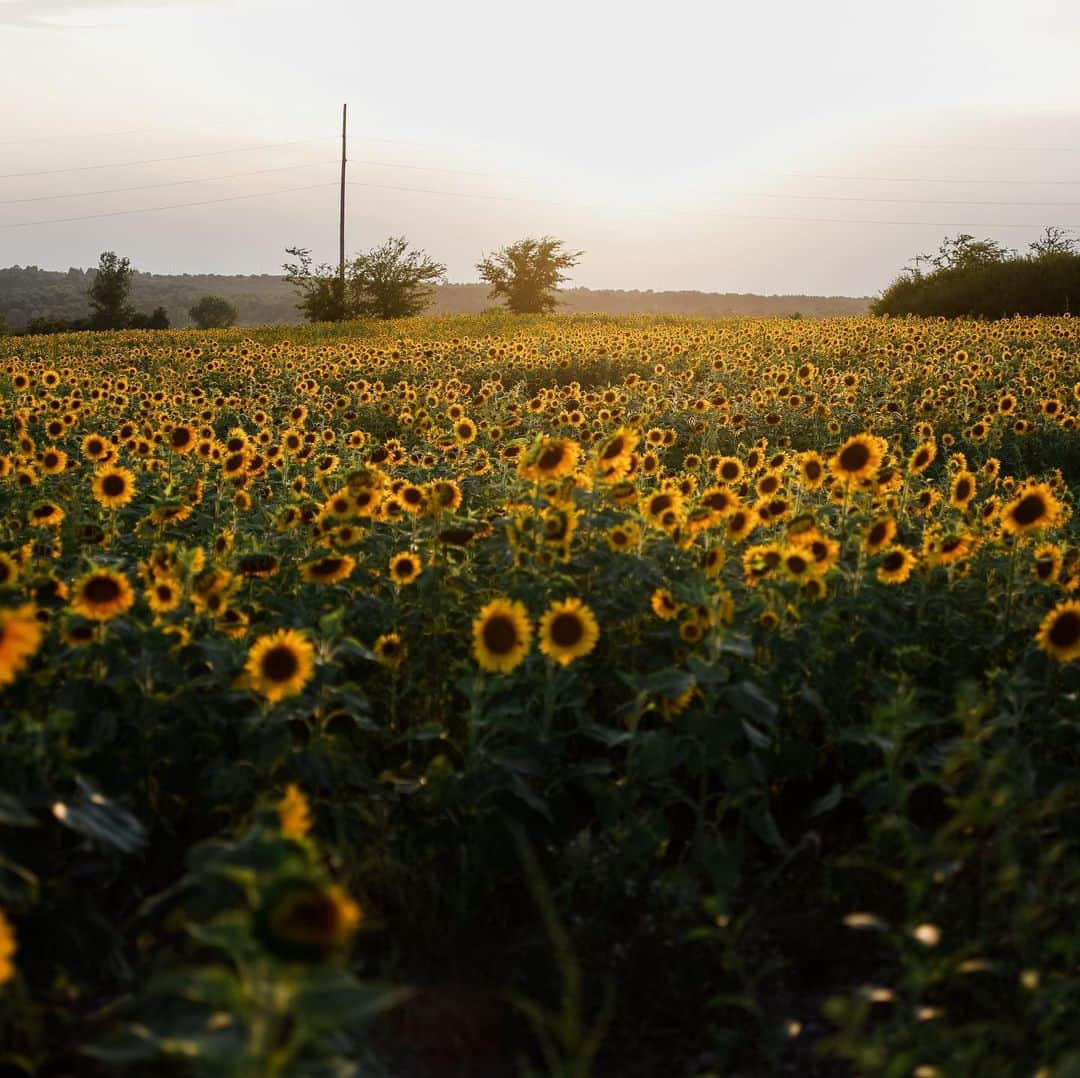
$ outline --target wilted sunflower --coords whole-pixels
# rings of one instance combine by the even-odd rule
[[[498,597],[485,605],[479,613],[472,626],[474,658],[484,671],[496,673],[510,673],[524,660],[529,649],[532,636],[532,628],[523,603]]]
[[[1051,610],[1044,619],[1036,636],[1037,645],[1060,662],[1068,662],[1080,658],[1080,601],[1068,600],[1060,603]]]
[[[0,611],[0,688],[12,683],[41,645],[44,634],[43,626],[36,620],[34,607],[28,604],[15,609]]]
[[[74,612],[90,620],[107,621],[129,609],[133,605],[135,596],[127,577],[119,572],[107,569],[96,569],[86,574],[75,583],[71,607]]]
[[[1017,536],[1024,536],[1031,532],[1056,525],[1063,509],[1046,483],[1029,483],[1024,485],[1008,503],[1001,510],[1001,524],[1005,531]]]
[[[126,505],[134,498],[136,486],[135,477],[128,469],[118,467],[108,467],[98,472],[92,483],[92,493],[100,505],[106,508],[118,508]]]
[[[403,552],[393,556],[390,560],[389,565],[390,576],[396,585],[402,586],[410,584],[422,573],[422,562],[416,554],[409,552]]]
[[[832,473],[841,481],[847,483],[855,482],[870,478],[874,475],[881,463],[887,450],[887,443],[881,438],[864,433],[848,439],[833,456],[829,462]]]
[[[273,703],[300,693],[314,674],[314,647],[302,632],[291,629],[280,629],[273,633],[259,637],[250,648],[245,666],[249,687]]]
[[[599,637],[599,627],[592,610],[578,598],[569,598],[563,601],[554,603],[539,621],[539,648],[546,656],[564,666],[592,651]]]
[[[887,550],[877,570],[877,579],[883,583],[891,585],[897,585],[906,581],[910,576],[918,560],[914,553],[901,546],[895,546]]]
[[[327,584],[334,584],[346,579],[352,574],[356,565],[355,559],[347,555],[335,554],[322,557],[306,563],[301,566],[301,575],[304,581]]]

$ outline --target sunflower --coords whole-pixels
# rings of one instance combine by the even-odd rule
[[[335,554],[322,557],[306,563],[301,566],[301,575],[304,581],[327,584],[334,584],[346,579],[352,574],[356,565],[355,559],[347,555]]]
[[[595,458],[597,471],[604,480],[616,481],[625,477],[631,468],[634,451],[640,439],[637,433],[627,428],[620,428],[598,445]]]
[[[891,544],[897,533],[897,523],[891,516],[881,518],[874,522],[868,530],[864,542],[864,546],[867,553],[872,555],[877,553]]]
[[[637,545],[640,540],[640,529],[636,523],[627,521],[613,526],[607,531],[607,539],[610,549],[619,553],[627,552]]]
[[[1036,636],[1037,645],[1060,662],[1067,662],[1080,658],[1080,601],[1069,600],[1060,603],[1051,610],[1044,619]]]
[[[848,439],[833,456],[829,462],[832,473],[840,480],[846,483],[861,481],[872,477],[880,465],[887,449],[887,443],[881,438],[864,433]]]
[[[577,598],[569,598],[561,602],[554,603],[539,621],[539,648],[546,656],[564,666],[592,651],[599,637],[598,623],[591,609]]]
[[[101,436],[96,434],[89,434],[82,439],[81,448],[83,455],[88,459],[99,462],[104,460],[110,453],[111,448],[109,442]]]
[[[495,673],[510,673],[524,660],[531,644],[532,630],[524,604],[499,597],[493,600],[482,608],[472,626],[474,657],[483,670]]]
[[[748,536],[757,526],[759,522],[757,515],[744,508],[740,508],[727,517],[726,533],[729,539],[734,542],[740,541]]]
[[[349,943],[362,919],[361,907],[339,886],[319,884],[306,879],[287,879],[267,889],[255,919],[256,931],[270,950],[288,959],[307,961],[323,960]]]
[[[722,483],[729,484],[737,483],[742,477],[744,473],[744,466],[738,458],[730,456],[725,456],[716,461],[713,467],[713,473]]]
[[[815,491],[822,486],[826,478],[826,463],[819,453],[811,450],[801,454],[798,463],[798,467],[800,483],[806,490]]]
[[[0,589],[14,587],[17,582],[19,574],[19,565],[10,555],[5,552],[0,551]]]
[[[305,837],[311,829],[312,822],[309,804],[299,786],[291,782],[286,788],[285,795],[278,804],[277,809],[282,835],[287,838],[299,839]]]
[[[27,604],[15,609],[0,611],[0,688],[12,683],[41,645],[44,633],[42,625],[36,620],[34,606]]]
[[[107,621],[127,611],[133,605],[135,596],[127,577],[119,572],[107,569],[95,569],[86,574],[75,583],[71,607],[74,612],[90,620]]]
[[[581,451],[577,442],[571,439],[558,439],[542,438],[532,450],[521,458],[518,467],[519,474],[526,479],[537,481],[561,478],[574,472],[580,459]]]
[[[179,580],[166,576],[157,576],[146,590],[145,595],[150,609],[156,614],[168,612],[179,606],[183,595]]]
[[[1062,507],[1046,483],[1028,483],[1022,486],[1011,501],[1001,509],[1001,523],[1005,531],[1017,536],[1023,536],[1033,531],[1055,525],[1061,517]]]
[[[403,586],[412,583],[420,574],[422,570],[422,564],[420,559],[416,554],[409,552],[403,552],[393,556],[390,560],[389,565],[391,579],[397,584]]]
[[[1034,560],[1032,571],[1035,577],[1043,583],[1054,583],[1059,579],[1064,561],[1063,550],[1055,544],[1043,544],[1034,551]]]
[[[907,469],[910,474],[920,474],[930,467],[936,457],[937,451],[936,443],[932,440],[926,440],[915,449],[908,461]]]
[[[67,456],[65,452],[54,447],[51,447],[43,452],[40,457],[40,462],[43,473],[51,475],[62,473],[65,469],[67,465]]]
[[[280,629],[273,633],[259,637],[250,648],[245,665],[249,687],[273,703],[300,693],[314,674],[314,647],[302,632],[291,629]]]
[[[886,551],[884,557],[877,570],[877,579],[883,583],[890,585],[897,585],[905,582],[910,576],[918,560],[914,553],[901,546],[893,546]]]
[[[379,636],[375,642],[372,649],[378,661],[383,665],[393,669],[399,667],[405,656],[405,648],[398,633],[392,632]]]
[[[135,476],[128,469],[113,466],[100,470],[95,477],[92,486],[92,492],[94,497],[103,508],[118,508],[128,504],[135,496]]]
[[[650,606],[654,613],[662,620],[672,620],[677,617],[682,608],[682,604],[677,603],[668,589],[664,588],[657,588],[650,598]]]
[[[169,447],[174,453],[185,454],[191,451],[195,447],[197,435],[195,428],[186,424],[178,424],[171,429],[168,434],[168,441]]]
[[[1,909],[0,912],[0,986],[12,980],[16,971],[13,959],[17,951],[17,938],[14,928]]]
[[[60,506],[50,502],[42,502],[34,505],[28,515],[28,521],[32,527],[55,528],[59,527],[65,518],[65,512]]]
[[[950,505],[962,511],[967,509],[976,493],[976,482],[975,477],[970,471],[963,469],[956,474],[953,479],[950,492]]]

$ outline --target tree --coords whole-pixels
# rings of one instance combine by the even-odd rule
[[[345,320],[345,305],[337,272],[326,263],[313,267],[310,249],[293,247],[287,249],[287,253],[294,256],[296,262],[284,264],[285,280],[299,290],[301,298],[297,306],[310,322],[329,322]]]
[[[133,272],[129,259],[119,257],[111,250],[101,254],[98,270],[88,291],[92,309],[90,325],[94,329],[120,329],[129,325],[135,311],[128,301]]]
[[[445,278],[446,267],[430,258],[421,249],[407,253],[408,245],[404,236],[388,238],[383,244],[358,257],[347,266],[347,308],[349,314],[387,319],[409,317],[420,313],[428,306],[432,293],[432,286]]]
[[[384,243],[346,264],[345,288],[343,293],[337,269],[325,263],[314,266],[309,249],[297,247],[286,249],[297,261],[283,265],[287,282],[298,288],[301,298],[298,307],[310,322],[341,321],[352,318],[375,317],[385,319],[410,316],[423,310],[429,301],[432,285],[444,277],[445,267],[431,259],[422,251],[407,252],[408,244],[404,237],[392,237]]]
[[[1068,231],[1056,226],[1047,226],[1040,238],[1029,245],[1030,256],[1037,258],[1063,254],[1076,254],[1077,240],[1068,236]]]
[[[224,297],[208,295],[203,297],[189,309],[188,313],[199,329],[214,329],[227,328],[235,324],[238,316],[237,308]]]
[[[5,316],[0,312],[0,337],[7,336],[10,332]]]
[[[575,267],[583,252],[563,251],[563,241],[546,236],[539,240],[527,238],[502,249],[476,265],[481,279],[491,285],[490,298],[506,297],[508,309],[516,313],[545,313],[554,309],[559,301],[554,293],[558,286],[570,278],[562,271]]]
[[[128,324],[130,328],[139,329],[159,330],[169,328],[170,322],[167,312],[163,306],[157,306],[150,315],[140,312],[133,315]]]

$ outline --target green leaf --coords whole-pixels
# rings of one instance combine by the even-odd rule
[[[142,824],[128,811],[110,800],[80,779],[76,796],[68,801],[59,800],[52,805],[53,815],[61,824],[97,842],[125,853],[133,854],[142,850],[147,840],[147,833]]]
[[[367,1023],[379,1015],[401,1004],[412,994],[409,989],[378,982],[359,982],[345,974],[321,978],[301,988],[293,997],[293,1010],[299,1018],[311,1024],[332,1027]]]

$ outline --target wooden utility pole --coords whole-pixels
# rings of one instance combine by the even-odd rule
[[[346,187],[346,166],[347,104],[343,104],[342,119],[341,181],[340,188],[339,252],[339,284],[342,307],[342,321],[345,317],[345,209]]]

